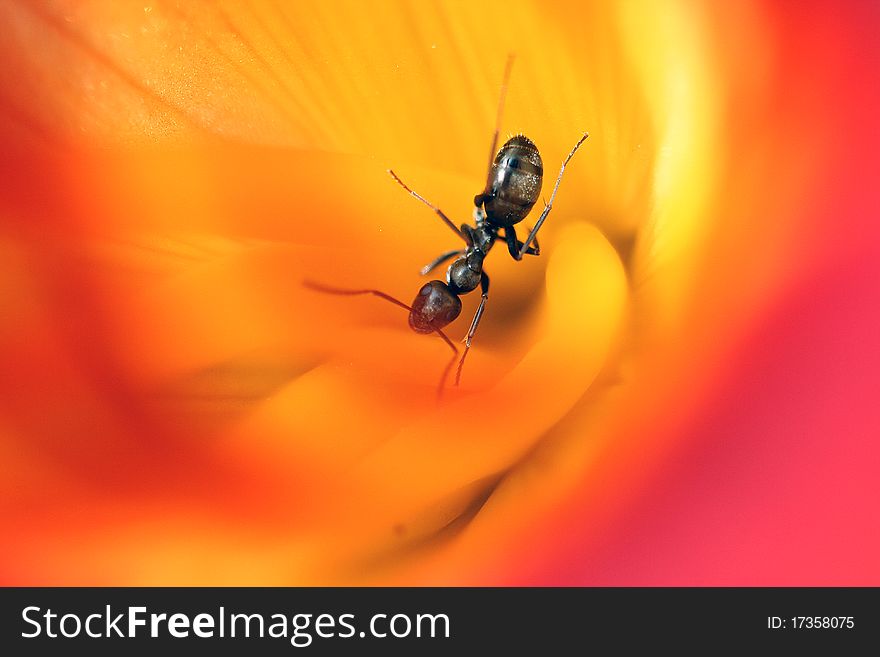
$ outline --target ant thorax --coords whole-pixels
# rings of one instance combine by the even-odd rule
[[[480,206],[476,206],[473,211],[473,216],[476,226],[480,227],[484,225],[486,221],[486,214],[484,209]]]
[[[472,238],[474,242],[473,245],[474,250],[478,251],[484,255],[486,255],[495,243],[495,238],[497,235],[497,229],[486,225],[478,226],[473,233]]]

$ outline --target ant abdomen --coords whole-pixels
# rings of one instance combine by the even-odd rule
[[[542,187],[543,169],[542,160],[537,148],[531,140],[523,135],[516,135],[507,141],[498,152],[490,168],[488,193],[478,198],[484,205],[488,221],[495,226],[511,226],[523,220],[538,199]]]
[[[452,291],[448,285],[438,280],[433,280],[422,286],[412,303],[409,318],[409,326],[418,333],[430,333],[443,328],[458,317],[461,312],[462,304],[458,296]]]

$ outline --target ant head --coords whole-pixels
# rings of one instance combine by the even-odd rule
[[[434,280],[427,283],[422,287],[411,305],[412,309],[409,318],[409,326],[418,333],[430,333],[436,330],[441,329],[458,317],[462,307],[461,300],[446,284],[438,280]]]

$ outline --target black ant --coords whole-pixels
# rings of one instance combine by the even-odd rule
[[[310,282],[305,285],[322,292],[345,295],[373,294],[409,311],[409,326],[418,333],[437,333],[453,350],[453,358],[444,370],[440,384],[441,391],[458,350],[442,329],[459,316],[462,308],[460,296],[481,287],[481,300],[464,341],[465,347],[458,365],[455,383],[459,383],[464,362],[483,314],[488,295],[490,280],[483,268],[484,259],[498,238],[505,239],[511,257],[518,261],[525,255],[540,255],[540,249],[536,235],[549,214],[566,166],[588,135],[584,133],[564,160],[549,200],[524,243],[518,240],[515,228],[529,213],[540,195],[543,177],[543,165],[538,149],[530,139],[520,134],[512,137],[496,152],[502,112],[513,59],[511,54],[506,64],[491,147],[486,186],[482,192],[474,197],[474,226],[463,224],[458,227],[436,206],[410,188],[390,169],[387,173],[411,195],[432,209],[440,218],[465,244],[464,248],[446,251],[420,270],[421,275],[426,275],[451,258],[456,258],[447,270],[446,281],[433,280],[423,285],[410,306],[380,291],[371,289],[352,290],[333,288]]]

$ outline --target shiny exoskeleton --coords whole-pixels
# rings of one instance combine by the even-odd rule
[[[474,225],[464,224],[457,226],[436,206],[411,189],[392,171],[387,171],[407,192],[431,208],[464,243],[464,248],[444,252],[420,271],[424,276],[454,257],[447,270],[445,281],[432,280],[422,286],[410,306],[376,290],[342,290],[311,284],[314,289],[337,294],[374,294],[409,310],[409,326],[418,333],[438,333],[457,355],[458,351],[442,330],[460,315],[462,308],[460,296],[481,287],[481,299],[465,339],[465,350],[460,359],[456,379],[458,384],[465,358],[483,314],[488,296],[490,280],[483,267],[485,259],[497,239],[505,239],[510,255],[516,260],[521,260],[525,254],[540,255],[537,233],[549,213],[567,164],[588,135],[584,133],[564,160],[549,200],[524,243],[518,239],[515,226],[526,218],[539,198],[543,180],[543,163],[537,147],[529,138],[521,134],[512,137],[496,152],[501,114],[513,57],[507,63],[491,149],[486,184],[482,192],[474,197]],[[441,380],[441,390],[450,366],[451,360]]]
[[[465,249],[446,252],[424,268],[421,273],[425,275],[450,258],[457,256],[448,268],[445,283],[435,279],[422,287],[412,304],[409,319],[410,326],[417,332],[428,333],[441,329],[458,317],[462,306],[459,296],[475,290],[480,284],[484,300],[488,297],[489,279],[483,268],[484,259],[503,229],[511,256],[520,260],[523,243],[518,241],[514,226],[525,218],[539,197],[543,179],[543,165],[538,149],[531,140],[523,135],[517,135],[506,142],[493,160],[490,170],[486,190],[475,197],[475,226],[464,224],[456,230],[466,244]],[[468,348],[479,321],[484,303],[482,301],[465,341]],[[523,251],[532,255],[539,255],[537,244]]]
[[[460,360],[456,380],[458,384],[464,361],[484,311],[488,296],[490,280],[483,268],[484,259],[503,229],[510,256],[520,261],[524,254],[540,255],[536,234],[549,212],[566,164],[587,136],[583,134],[564,162],[549,202],[525,242],[519,241],[515,228],[529,213],[540,195],[543,179],[543,163],[538,149],[530,139],[523,135],[515,135],[503,145],[491,162],[484,192],[475,196],[475,227],[464,223],[459,229],[436,207],[408,188],[393,172],[388,171],[407,191],[427,204],[465,241],[465,249],[445,252],[421,270],[423,276],[449,259],[456,257],[447,270],[446,281],[433,280],[423,285],[412,303],[409,318],[410,328],[421,333],[438,332],[460,315],[462,304],[459,296],[481,287],[481,300],[465,338],[465,351]]]

